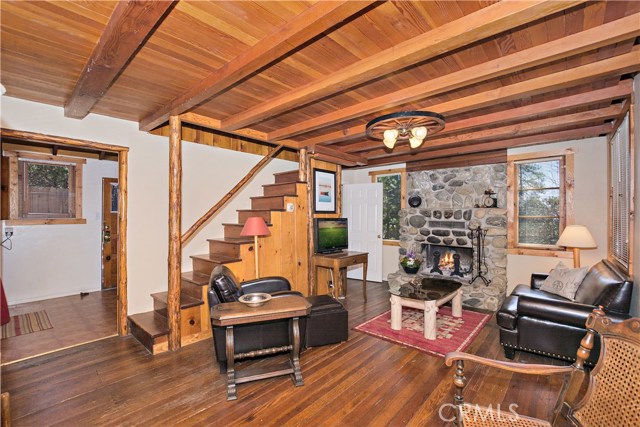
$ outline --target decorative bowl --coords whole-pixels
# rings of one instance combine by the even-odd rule
[[[248,293],[250,294],[242,295],[239,299],[240,302],[243,303],[249,307],[258,307],[263,305],[272,299],[271,295],[267,293]]]

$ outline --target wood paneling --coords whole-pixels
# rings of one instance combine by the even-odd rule
[[[8,95],[61,106],[75,104],[74,86],[92,73],[87,66],[97,58],[112,66],[108,73],[94,71],[96,88],[89,97],[95,113],[137,121],[144,130],[161,124],[173,113],[196,126],[185,127],[184,138],[195,142],[265,155],[276,139],[294,151],[309,145],[316,158],[349,167],[396,162],[399,151],[370,153],[382,145],[364,138],[365,123],[379,115],[400,110],[431,110],[444,115],[451,128],[440,136],[488,130],[504,114],[503,125],[528,122],[611,107],[613,99],[596,99],[600,91],[615,88],[626,75],[640,71],[640,52],[635,42],[640,33],[640,1],[492,2],[472,0],[439,2],[338,2],[180,1],[154,26],[149,23],[132,43],[127,40],[126,16],[118,13],[134,3],[100,2],[1,2],[1,71]],[[558,100],[577,101],[563,109],[559,103],[543,112],[532,106]],[[468,139],[467,144],[486,151],[483,139]],[[531,132],[547,136],[558,131],[543,126]],[[575,128],[607,124],[608,119],[600,118],[598,123],[576,123]],[[284,150],[280,158],[296,159],[295,152]],[[349,152],[351,142],[367,150]],[[575,100],[579,96],[593,97],[593,102]],[[106,74],[116,75],[111,85]]]

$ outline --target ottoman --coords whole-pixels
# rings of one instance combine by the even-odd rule
[[[310,313],[306,319],[305,347],[313,347],[337,343],[348,340],[348,312],[340,302],[328,295],[319,295],[317,296],[310,296],[306,298],[312,305]]]

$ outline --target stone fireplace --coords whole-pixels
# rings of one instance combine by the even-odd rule
[[[421,253],[424,261],[420,273],[426,276],[441,276],[449,278],[462,279],[470,280],[472,276],[473,260],[473,249],[466,247],[457,247],[444,245],[426,244],[423,243]]]
[[[410,250],[421,252],[424,261],[420,271],[415,275],[405,273],[400,266],[398,271],[388,275],[389,287],[398,287],[419,277],[443,276],[463,283],[463,305],[496,311],[505,297],[507,283],[506,276],[507,254],[506,177],[506,164],[496,164],[407,173],[407,198],[417,195],[423,200],[420,206],[403,209],[399,212],[401,218],[400,243],[400,256]],[[487,286],[480,278],[469,284],[472,275],[477,274],[477,267],[473,261],[473,253],[477,250],[475,240],[471,238],[471,230],[479,226],[487,230],[484,248],[485,257],[481,266],[482,274],[491,282]],[[435,251],[440,252],[440,259],[450,254],[449,268],[441,275],[436,271],[432,272]],[[498,202],[498,208],[480,208],[487,189],[495,192]],[[465,270],[462,277],[451,274],[454,253],[460,256],[460,270]]]

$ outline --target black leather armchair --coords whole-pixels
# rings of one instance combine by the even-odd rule
[[[287,295],[302,295],[301,293],[291,290],[290,284],[287,279],[280,277],[267,277],[244,282],[238,284],[234,274],[225,266],[221,265],[214,268],[210,278],[208,294],[210,308],[222,302],[229,302],[238,301],[239,297],[245,294],[258,292],[269,293],[275,298]],[[288,319],[234,326],[234,349],[236,353],[240,353],[275,347],[286,346],[290,344],[290,329]],[[226,368],[226,347],[225,328],[212,325],[215,353],[222,373]],[[305,338],[306,318],[300,318],[300,336]]]
[[[629,314],[633,284],[630,278],[613,264],[606,260],[602,260],[591,268],[578,289],[574,301],[540,290],[542,284],[547,274],[533,273],[530,285],[518,285],[506,299],[497,314],[497,322],[500,328],[500,338],[507,358],[513,359],[517,350],[523,350],[571,361],[575,360],[576,352],[586,332],[584,325],[589,314],[598,306],[602,306],[608,317],[615,321],[620,321],[630,318]],[[596,345],[588,362],[592,364],[596,362],[599,354],[599,340]]]

